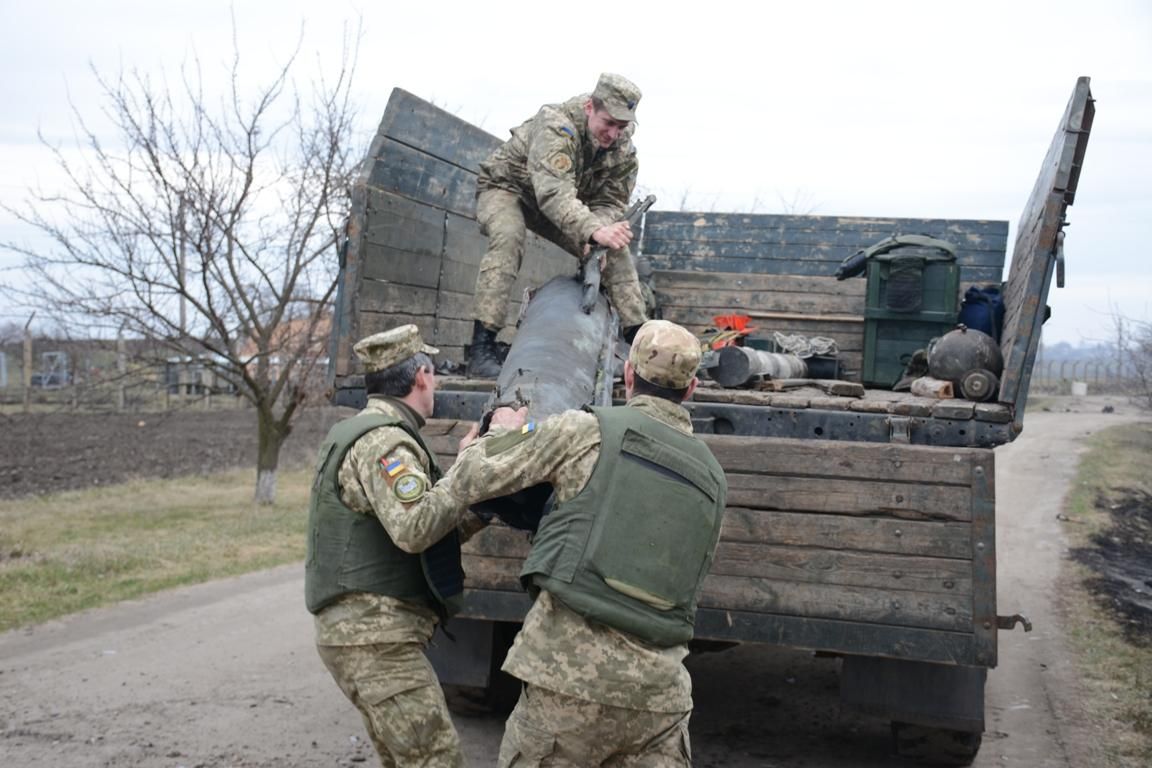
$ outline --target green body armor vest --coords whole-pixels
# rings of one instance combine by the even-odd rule
[[[545,588],[576,613],[664,648],[691,640],[700,586],[709,570],[720,531],[727,489],[722,468],[704,443],[631,407],[591,408],[599,421],[602,440],[599,459],[585,488],[544,517],[520,575],[523,583],[533,594]]]
[[[404,552],[393,542],[376,516],[355,512],[341,501],[338,480],[339,469],[346,454],[360,437],[371,430],[386,426],[398,426],[409,434],[425,453],[430,463],[429,478],[434,484],[442,475],[434,456],[417,432],[399,419],[381,414],[361,414],[334,424],[321,447],[311,494],[305,577],[305,596],[308,610],[315,614],[343,595],[355,592],[369,592],[425,604],[437,611],[442,618],[455,613],[463,586],[459,539],[455,530],[420,555]]]

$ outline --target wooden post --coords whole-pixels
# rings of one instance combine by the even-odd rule
[[[126,387],[125,383],[126,371],[126,358],[125,343],[122,331],[118,334],[117,341],[116,361],[118,385],[117,390],[117,410],[121,412],[125,410],[126,406]]]
[[[23,409],[25,413],[30,412],[31,398],[32,356],[32,339],[30,333],[30,326],[35,315],[34,311],[26,323],[24,328],[23,351],[23,382],[24,388]]]

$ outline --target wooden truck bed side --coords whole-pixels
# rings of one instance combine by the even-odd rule
[[[864,340],[865,280],[861,277],[839,281],[833,276],[843,260],[893,234],[927,234],[956,244],[962,291],[972,284],[1000,284],[1008,232],[1008,222],[817,216],[694,213],[654,211],[645,220],[642,248],[655,269],[656,294],[664,317],[699,332],[712,326],[715,315],[738,313],[749,315],[755,328],[770,336],[772,331],[836,339],[847,380],[860,381]]]
[[[842,443],[711,435],[705,439],[726,470],[730,492],[719,547],[702,596],[696,636],[709,639],[764,642],[821,650],[993,667],[996,660],[994,501],[993,452],[980,449]],[[518,621],[529,604],[517,577],[529,545],[525,533],[497,525],[485,530],[464,546],[468,588],[492,593],[479,602],[470,595],[464,617]],[[432,419],[424,431],[426,439],[443,464],[449,465],[466,423]]]
[[[487,243],[475,222],[475,180],[479,162],[500,143],[496,138],[399,88],[394,91],[353,190],[352,213],[348,224],[347,247],[341,262],[331,356],[331,377],[337,390],[361,386],[351,344],[366,335],[411,321],[420,327],[423,336],[440,349],[443,358],[460,361],[471,336],[471,302],[479,263]],[[513,327],[524,288],[539,285],[556,275],[575,271],[576,260],[553,245],[530,234],[508,321]]]

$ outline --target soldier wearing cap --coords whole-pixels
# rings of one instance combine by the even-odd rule
[[[472,504],[542,483],[553,484],[556,506],[542,518],[520,578],[535,600],[502,668],[524,682],[522,695],[506,726],[498,765],[538,765],[549,756],[558,765],[691,765],[687,725],[692,706],[690,677],[682,662],[692,635],[698,594],[718,540],[727,487],[723,471],[705,444],[693,436],[690,414],[680,403],[694,391],[701,346],[688,330],[664,320],[646,322],[636,333],[624,371],[627,406],[568,411],[539,423],[525,421],[525,410],[497,409],[491,423],[502,426],[461,452],[449,475],[453,495]]]
[[[494,378],[501,369],[495,335],[506,323],[510,295],[519,271],[528,228],[582,259],[593,246],[609,248],[601,277],[608,296],[618,314],[628,342],[645,319],[645,305],[635,268],[627,248],[633,236],[629,224],[619,221],[627,207],[636,183],[638,163],[632,139],[641,92],[637,86],[618,74],[602,73],[592,93],[542,107],[536,115],[512,131],[512,137],[480,165],[477,193],[477,221],[490,242],[479,269],[475,292],[473,337],[469,354],[468,376]]]
[[[364,338],[353,347],[363,365],[368,403],[360,413],[333,426],[321,447],[310,503],[305,586],[307,608],[313,613],[319,655],[343,692],[358,707],[383,766],[463,766],[458,738],[435,674],[423,653],[439,620],[452,613],[461,591],[460,540],[478,527],[474,516],[450,494],[429,495],[442,473],[418,431],[432,412],[436,378],[430,356],[438,351],[424,344],[415,325],[407,325]]]

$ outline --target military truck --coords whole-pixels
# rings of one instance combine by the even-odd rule
[[[761,643],[840,656],[842,702],[893,721],[899,751],[971,760],[984,730],[984,684],[998,660],[997,633],[1027,621],[1018,615],[1001,615],[996,592],[994,449],[1020,434],[1050,283],[1062,280],[1065,213],[1073,200],[1095,111],[1087,77],[1077,81],[1018,224],[1009,274],[1003,277],[1009,227],[1006,221],[744,214],[650,210],[639,228],[636,256],[651,266],[651,283],[660,315],[704,335],[722,314],[743,314],[755,328],[745,343],[791,335],[835,339],[837,377],[870,384],[861,397],[840,397],[823,389],[701,386],[689,406],[695,427],[725,468],[730,491],[721,541],[701,599],[695,636],[709,643]],[[402,89],[395,89],[357,182],[341,262],[331,350],[333,402],[358,408],[365,401],[362,376],[350,347],[359,337],[403,323],[414,322],[447,360],[464,361],[471,332],[471,295],[486,242],[473,219],[477,167],[500,140]],[[931,288],[952,304],[971,285],[1002,286],[1005,312],[999,346],[1004,364],[996,394],[985,402],[897,393],[888,382],[909,348],[950,327],[955,312],[894,315],[877,302],[877,280],[834,277],[843,260],[890,235],[921,233],[954,245],[954,271]],[[494,524],[465,545],[465,611],[452,627],[457,643],[441,642],[433,660],[445,682],[499,689],[499,660],[530,604],[517,576],[529,543],[521,531]],[[445,377],[424,435],[446,465],[452,461],[457,440],[484,409],[492,383]],[[576,259],[530,234],[518,287],[528,289],[575,270]],[[501,338],[516,334],[517,300]],[[1027,605],[1023,595],[1008,610]]]

